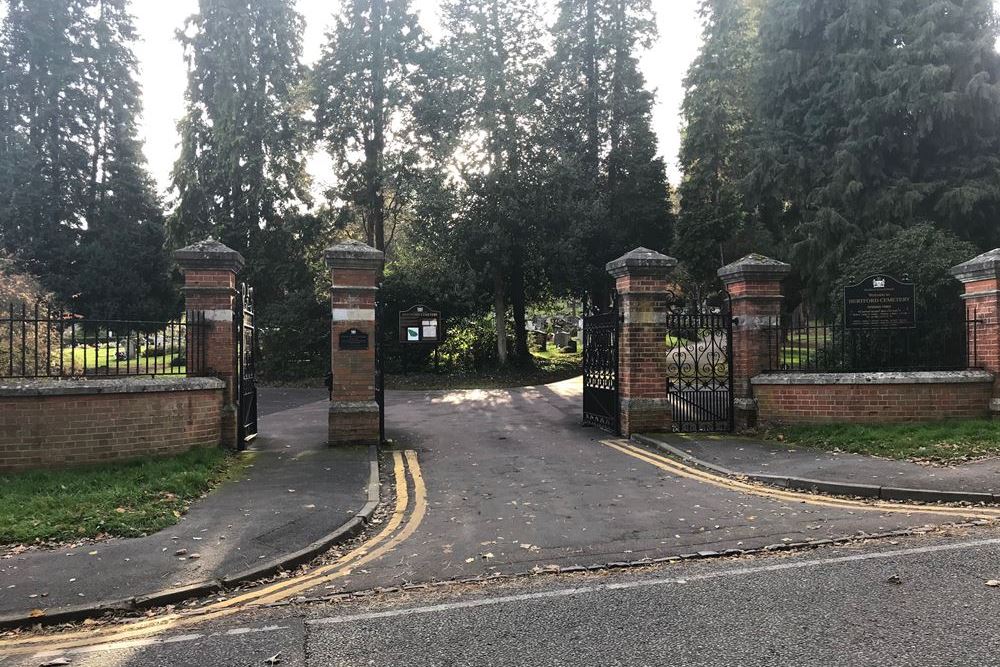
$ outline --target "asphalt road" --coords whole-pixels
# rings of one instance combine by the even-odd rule
[[[38,665],[63,656],[74,666],[229,665],[406,665],[411,667],[454,665],[721,665],[996,665],[1000,648],[1000,589],[985,583],[1000,576],[1000,530],[978,529],[958,535],[910,538],[896,545],[881,541],[783,556],[686,562],[650,569],[604,574],[545,576],[443,591],[394,594],[348,603],[289,606],[255,612],[132,645],[93,648],[83,652],[0,659],[0,666]]]

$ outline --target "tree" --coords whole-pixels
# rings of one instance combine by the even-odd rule
[[[85,185],[90,171],[89,130],[93,122],[94,106],[89,87],[90,37],[94,34],[89,0],[9,0],[0,43],[5,63],[0,78],[4,122],[0,128],[0,235],[4,247],[28,272],[38,276],[65,301],[74,293],[75,249],[85,222]]]
[[[533,136],[538,123],[537,106],[532,92],[542,64],[541,23],[535,3],[516,0],[449,0],[443,11],[446,34],[442,47],[449,85],[446,102],[452,113],[452,124],[446,129],[456,149],[452,156],[464,186],[461,221],[468,247],[492,279],[499,363],[507,363],[506,328],[508,304],[514,314],[514,358],[522,363],[529,360],[526,329],[526,267],[531,236],[529,202],[531,173],[525,168],[534,149]]]
[[[543,182],[538,208],[545,212],[545,224],[555,242],[549,252],[550,277],[556,290],[589,294],[600,304],[607,292],[607,278],[603,267],[607,261],[639,245],[667,251],[672,231],[673,215],[663,161],[656,156],[656,140],[651,128],[652,95],[646,88],[635,55],[638,48],[648,46],[655,37],[655,24],[648,0],[560,0],[558,20],[553,28],[554,52],[548,60],[538,92],[544,111],[542,147]]]
[[[314,75],[314,98],[316,106],[316,136],[325,140],[338,170],[339,187],[334,190],[347,215],[360,220],[369,244],[381,250],[387,249],[386,224],[388,218],[390,241],[400,218],[412,203],[414,181],[419,178],[416,109],[420,101],[424,68],[429,55],[422,30],[408,0],[343,0]]]
[[[761,247],[749,248],[738,240],[738,235],[745,235],[750,218],[743,195],[743,183],[750,172],[749,135],[752,125],[752,80],[756,58],[756,11],[749,0],[702,0],[699,10],[703,23],[703,44],[684,81],[685,94],[682,106],[683,126],[680,159],[683,176],[679,189],[681,206],[675,232],[674,251],[690,272],[693,279],[704,286],[717,282],[716,270],[746,251],[765,252]]]
[[[1000,201],[1000,56],[996,53],[997,21],[990,0],[795,0],[769,0],[762,11],[760,33],[761,56],[756,114],[761,136],[754,154],[756,184],[771,189],[800,222],[794,230],[794,258],[803,271],[808,291],[821,303],[842,262],[866,239],[886,235],[926,219],[982,246],[1000,241],[995,221]]]
[[[0,132],[0,163],[4,172],[0,189],[0,236],[22,265],[37,273],[66,305],[85,315],[123,319],[164,319],[177,304],[169,277],[160,206],[145,165],[135,123],[141,107],[133,44],[136,37],[126,0],[81,0],[65,3],[11,3],[4,25],[2,52],[7,64],[1,76],[4,112],[8,121]]]
[[[85,199],[87,225],[80,242],[78,279],[78,311],[103,318],[157,321],[173,316],[178,306],[165,247],[164,219],[160,202],[146,167],[137,128],[137,118],[141,110],[140,88],[136,80],[137,62],[132,47],[137,38],[127,0],[96,0],[96,17],[91,63],[92,78],[93,124],[90,130],[90,170]]]
[[[289,259],[268,256],[271,235],[280,233],[281,222],[310,200],[304,155],[308,145],[305,121],[308,99],[303,88],[304,69],[300,62],[303,22],[292,0],[199,0],[199,12],[188,19],[185,30],[177,35],[184,46],[188,67],[187,112],[179,124],[182,151],[171,176],[177,198],[176,207],[168,220],[169,239],[176,247],[211,235],[247,257],[247,276],[265,302],[278,297],[282,287],[266,279],[268,267]]]

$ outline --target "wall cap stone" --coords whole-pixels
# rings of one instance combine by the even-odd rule
[[[727,284],[753,279],[758,280],[773,280],[780,281],[790,273],[791,269],[790,264],[756,253],[751,253],[717,270],[718,276]]]
[[[104,379],[80,378],[46,378],[17,380],[0,383],[0,397],[15,398],[46,396],[112,394],[146,393],[211,390],[222,389],[226,386],[222,380],[208,377],[184,377],[162,378],[120,377]]]
[[[980,370],[961,371],[882,372],[856,373],[775,373],[758,375],[750,380],[753,385],[876,385],[899,384],[950,384],[973,383],[992,383],[994,378],[991,372]]]
[[[678,263],[677,259],[643,247],[638,247],[618,258],[607,263],[605,268],[614,278],[630,275],[642,275],[657,274],[668,275]]]
[[[974,258],[951,268],[950,272],[955,278],[964,283],[993,278],[997,278],[1000,267],[1000,247],[981,254]]]
[[[379,270],[384,266],[384,253],[362,242],[354,240],[348,240],[326,248],[324,256],[328,268],[355,268]]]
[[[177,250],[173,253],[175,260],[183,271],[189,269],[227,269],[237,274],[245,267],[245,260],[240,253],[209,237],[209,238]]]

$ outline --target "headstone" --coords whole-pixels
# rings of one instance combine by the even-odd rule
[[[545,350],[547,347],[548,338],[546,333],[543,331],[532,331],[534,343],[540,350]]]
[[[561,351],[565,353],[576,353],[578,348],[577,347],[577,340],[570,339],[565,346],[561,347]]]
[[[563,331],[559,331],[555,333],[554,338],[555,345],[561,349],[566,346],[571,339],[571,335],[567,332]]]

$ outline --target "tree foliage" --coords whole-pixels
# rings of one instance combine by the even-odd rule
[[[133,47],[136,37],[127,0],[72,0],[59,2],[11,0],[8,4],[0,45],[4,66],[0,75],[0,105],[5,121],[0,128],[0,241],[21,265],[40,277],[59,299],[81,313],[107,317],[149,319],[163,318],[176,304],[165,257],[161,206],[147,172],[136,125],[141,106]]]

